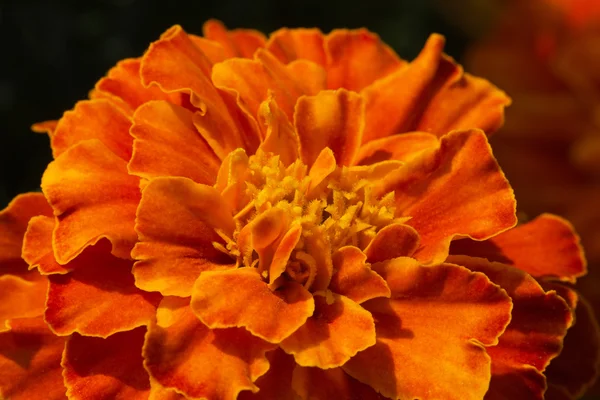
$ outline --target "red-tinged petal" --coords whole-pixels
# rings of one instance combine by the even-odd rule
[[[87,264],[65,275],[51,275],[45,314],[45,320],[57,335],[69,335],[75,332],[88,336],[97,336],[105,338],[115,333],[129,330],[147,324],[153,319],[160,297],[157,293],[146,293],[135,287],[131,270],[132,262],[113,257],[103,242],[89,249]]]
[[[313,295],[296,282],[289,282],[277,290],[273,292],[262,279],[261,275],[253,268],[242,268],[237,270],[206,272],[202,273],[195,283],[192,295],[191,308],[201,321],[212,329],[219,328],[243,327],[256,336],[273,343],[278,343],[290,335],[306,322],[313,313],[314,309]]]
[[[513,302],[512,319],[496,346],[486,349],[492,360],[492,375],[488,397],[501,399],[506,392],[505,384],[509,379],[513,386],[512,390],[519,388],[524,391],[514,398],[542,398],[546,388],[545,379],[536,379],[528,367],[533,367],[542,372],[550,362],[554,358],[561,352],[565,335],[573,320],[571,311],[566,302],[554,291],[546,292],[531,276],[516,268],[503,264],[490,262],[486,259],[462,256],[450,256],[448,261],[485,274],[490,280],[507,291]]]
[[[108,98],[119,105],[131,115],[140,106],[147,101],[156,100],[163,100],[178,104],[181,102],[180,95],[164,93],[158,86],[144,87],[141,81],[140,74],[141,58],[127,59],[118,62],[116,66],[110,69],[107,75],[98,81],[95,86],[94,96]]]
[[[409,225],[399,224],[392,224],[385,227],[379,231],[369,244],[364,251],[370,263],[380,262],[398,257],[411,257],[419,247],[420,240],[418,232]]]
[[[219,229],[229,236],[233,233],[234,225],[232,214],[219,194],[214,188],[196,183],[186,178],[156,178],[149,183],[144,190],[137,214],[136,227],[139,237],[139,241],[132,252],[133,258],[137,260],[133,270],[137,287],[147,291],[158,291],[164,295],[187,297],[191,294],[194,281],[204,271],[232,268],[233,260],[213,246],[214,241],[222,245],[223,241],[214,229]]]
[[[314,312],[301,327],[281,342],[280,346],[285,352],[293,355],[297,364],[304,366],[325,369],[341,366],[357,353],[375,344],[375,325],[371,314],[349,298],[337,294],[315,295],[314,300],[315,307]]]
[[[147,400],[185,400],[189,399],[185,396],[176,392],[174,389],[165,388],[157,382],[154,378],[150,377],[150,394]]]
[[[78,400],[98,399],[141,400],[148,399],[150,388],[149,376],[143,366],[142,349],[146,327],[139,327],[133,330],[117,333],[105,338],[86,337],[75,333],[67,341],[61,364],[64,369],[63,375],[69,399]]]
[[[544,394],[544,400],[575,400],[575,398],[571,396],[567,390],[560,386],[555,385],[551,384],[548,384],[548,388]]]
[[[28,281],[17,276],[13,275],[0,275],[0,332],[10,329],[7,323],[10,319],[36,317],[42,315],[44,310],[48,284],[47,280],[43,279],[34,281]]]
[[[286,166],[291,164],[299,158],[299,138],[293,126],[286,116],[281,110],[273,98],[270,98],[261,104],[258,113],[258,119],[262,128],[264,129],[264,140],[259,147],[261,150],[279,155],[281,160]]]
[[[265,36],[258,31],[247,29],[237,29],[229,31],[226,28],[220,21],[214,20],[208,20],[203,26],[203,34],[207,39],[215,41],[221,44],[224,49],[227,58],[236,57],[251,58],[257,49],[265,46],[266,40]]]
[[[297,60],[308,60],[319,65],[325,66],[326,60],[324,46],[324,36],[320,30],[315,28],[310,29],[304,28],[293,29],[283,28],[271,34],[265,47],[285,65]]]
[[[390,182],[382,184],[387,188],[383,191],[395,190],[397,214],[412,218],[406,223],[416,229],[421,239],[421,246],[414,256],[423,263],[440,263],[447,257],[450,244],[454,237],[468,237],[478,240],[485,240],[516,225],[515,201],[513,192],[492,154],[484,132],[475,130],[471,131],[455,131],[443,137],[439,151],[428,154],[424,157],[406,165],[408,177],[402,167],[398,171],[399,175],[390,174]]]
[[[356,30],[335,30],[326,36],[324,44],[327,62],[328,78],[328,89],[344,88],[358,92],[380,78],[384,77],[405,64],[395,53],[392,49],[383,43],[377,35],[364,29]]]
[[[444,40],[442,36],[435,34],[430,36],[422,51],[414,61],[363,90],[366,103],[366,123],[363,143],[394,134],[419,130],[429,132],[441,136],[452,130],[478,128],[490,133],[502,125],[504,107],[510,103],[510,99],[502,92],[486,81],[463,74],[462,69],[451,59],[443,54]],[[399,98],[398,93],[403,93]]]
[[[506,292],[491,282],[482,273],[474,273],[462,267],[450,264],[444,264],[433,267],[419,266],[416,260],[408,258],[399,258],[372,266],[387,281],[392,293],[391,299],[373,299],[361,305],[371,313],[376,322],[377,344],[357,354],[343,368],[350,375],[387,397],[425,400],[432,399],[458,400],[481,399],[487,390],[490,377],[490,359],[484,347],[497,344],[498,339],[510,321],[511,302]]]
[[[555,386],[564,390],[574,399],[579,398],[594,384],[600,373],[600,327],[594,315],[594,310],[585,299],[579,297],[575,309],[575,323],[567,332],[562,351],[557,358],[552,361],[545,372],[549,386]],[[552,286],[563,286],[558,284]],[[567,289],[570,293],[574,291]]]
[[[153,101],[143,104],[134,114],[131,134],[135,139],[133,156],[128,166],[130,172],[143,178],[149,179],[161,176],[177,176],[188,177],[196,182],[210,185],[214,184],[221,162],[195,128],[193,121],[193,113],[185,108],[163,101]]]
[[[143,351],[145,366],[153,378],[166,388],[173,388],[189,397],[215,399],[234,400],[241,391],[249,390],[255,393],[258,389],[253,382],[269,370],[269,363],[265,355],[267,351],[272,350],[274,346],[255,337],[243,329],[234,328],[226,329],[210,329],[200,322],[188,307],[189,299],[167,297],[162,301],[157,314],[157,322],[149,327]]]
[[[508,366],[500,364],[501,365],[492,365],[492,373],[493,377],[490,382],[488,391],[483,400],[512,400],[516,399],[539,400],[545,400],[546,379],[543,373],[531,366],[524,365],[519,367]]]
[[[534,220],[511,229],[483,242],[477,242],[467,239],[453,242],[450,253],[458,255],[462,254],[486,258],[491,261],[496,261],[512,265],[538,278],[546,277],[559,279],[563,281],[573,282],[586,273],[586,263],[579,237],[570,223],[561,217],[549,214],[543,214]]]
[[[254,151],[258,145],[258,136],[252,125],[247,116],[238,106],[236,98],[229,93],[216,89],[210,79],[212,65],[209,59],[180,26],[174,26],[163,34],[160,39],[152,44],[144,56],[140,72],[143,84],[147,86],[157,83],[165,92],[179,92],[190,93],[190,100],[193,105],[200,109],[199,117],[193,121],[201,134],[210,146],[222,160],[228,153],[239,147]]]
[[[23,260],[29,265],[29,269],[37,268],[41,275],[57,274],[64,274],[72,270],[72,265],[62,265],[56,262],[52,245],[52,237],[55,226],[55,219],[50,217],[41,215],[32,218],[29,223],[23,242],[22,255]]]
[[[52,137],[53,133],[56,128],[58,121],[59,120],[47,120],[49,121],[45,121],[33,124],[31,127],[31,130],[37,133],[45,133],[50,137]]]
[[[367,256],[356,247],[348,246],[338,249],[333,255],[333,265],[334,273],[329,286],[329,289],[354,301],[359,304],[371,299],[378,297],[390,297],[390,290],[383,278],[373,271],[367,262],[366,264]]]
[[[341,89],[336,91],[324,91],[315,96],[304,96],[298,99],[294,115],[294,124],[298,133],[300,144],[300,153],[304,163],[311,166],[322,150],[327,147],[332,150],[339,165],[351,166],[355,159],[361,142],[364,125],[363,113],[364,109],[363,101],[360,95]]]
[[[266,355],[269,362],[269,369],[266,374],[257,379],[255,383],[259,390],[256,394],[248,391],[240,393],[239,400],[271,400],[275,399],[298,400],[298,396],[294,391],[292,387],[292,377],[293,371],[297,364],[295,362],[293,357],[287,354],[279,348],[267,353]]]
[[[325,370],[319,368],[305,367],[297,366],[294,371],[292,384],[295,391],[302,400],[323,399],[356,400],[354,399],[369,400],[385,399],[369,386],[362,383],[351,377],[340,368],[336,368]]]
[[[369,165],[388,160],[396,160],[406,162],[411,160],[423,150],[437,147],[439,144],[439,139],[434,135],[424,132],[414,132],[394,135],[374,140],[367,143],[360,147],[356,160],[358,165]]]
[[[99,139],[113,154],[128,162],[131,156],[133,139],[129,133],[131,122],[130,118],[118,107],[106,99],[95,99],[78,102],[73,110],[67,111],[59,121],[52,137],[51,143],[54,157],[57,158],[67,150],[80,142],[92,139]]]
[[[9,274],[19,275],[25,278],[34,278],[36,274],[28,274],[27,269],[27,264],[21,259],[21,252],[24,236],[28,227],[28,223],[31,218],[39,215],[52,216],[52,210],[44,197],[41,193],[27,193],[16,196],[9,204],[6,208],[0,211],[0,275]]]
[[[126,162],[117,156],[98,140],[94,139],[82,142],[70,148],[47,167],[42,179],[42,190],[54,210],[58,223],[54,231],[54,250],[57,261],[62,265],[75,258],[86,246],[96,243],[100,238],[108,238],[113,246],[113,254],[122,258],[128,258],[131,250],[137,238],[134,228],[135,212],[140,199],[139,178],[128,175]]]
[[[0,397],[4,399],[17,400],[30,400],[34,399],[55,400],[66,400],[66,389],[63,383],[62,370],[60,364],[61,358],[64,348],[65,339],[57,336],[49,330],[41,316],[36,318],[17,319],[10,321],[10,331],[0,333]]]

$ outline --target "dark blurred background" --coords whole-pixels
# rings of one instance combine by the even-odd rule
[[[79,100],[84,99],[97,80],[120,59],[141,55],[149,44],[171,25],[179,23],[190,33],[200,33],[203,22],[210,18],[220,19],[230,28],[245,27],[257,29],[267,33],[282,27],[318,27],[326,32],[339,27],[355,28],[364,26],[377,33],[405,59],[413,59],[431,32],[443,33],[448,39],[447,52],[459,59],[468,41],[466,32],[445,22],[444,7],[436,6],[434,0],[380,0],[362,1],[340,0],[327,1],[307,0],[260,0],[246,1],[224,0],[215,1],[115,0],[70,1],[66,0],[0,0],[0,36],[1,40],[0,77],[0,210],[17,194],[39,188],[40,177],[51,157],[47,136],[30,132],[31,123],[59,117]]]

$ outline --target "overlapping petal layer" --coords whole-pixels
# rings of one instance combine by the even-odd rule
[[[375,345],[359,353],[343,366],[344,370],[359,381],[367,384],[386,397],[398,398],[445,399],[481,399],[487,390],[490,377],[490,361],[484,346],[496,345],[500,336],[510,321],[511,302],[505,291],[488,280],[483,274],[470,272],[466,268],[451,264],[445,264],[433,267],[421,267],[415,260],[408,258],[399,258],[376,264],[372,267],[386,280],[392,292],[390,299],[373,299],[362,304],[371,313],[376,322],[377,340]]]

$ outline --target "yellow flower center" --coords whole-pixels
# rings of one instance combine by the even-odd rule
[[[341,247],[351,245],[363,249],[368,245],[380,229],[390,224],[405,221],[395,216],[394,192],[377,196],[373,189],[373,180],[387,174],[401,163],[397,162],[380,163],[373,166],[340,167],[336,165],[332,154],[327,148],[322,155],[331,155],[318,160],[310,169],[300,159],[286,167],[280,160],[279,156],[259,150],[255,155],[248,157],[239,149],[229,155],[230,164],[223,167],[219,175],[227,175],[228,185],[224,193],[232,197],[240,197],[237,213],[234,217],[236,228],[231,237],[219,231],[226,244],[214,242],[213,246],[235,259],[238,266],[258,268],[264,278],[273,281],[273,265],[278,262],[281,254],[285,254],[283,270],[275,279],[281,277],[297,281],[310,289],[317,277],[319,268],[330,268],[332,254]],[[290,247],[286,253],[285,245]]]

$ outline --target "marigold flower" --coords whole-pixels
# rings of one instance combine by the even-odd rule
[[[367,30],[337,30],[325,35],[314,29],[281,29],[268,38],[249,30],[228,31],[215,20],[204,25],[204,37],[189,35],[176,25],[153,43],[141,59],[123,60],[98,82],[91,95],[57,121],[35,126],[49,133],[55,158],[42,177],[42,194],[19,195],[0,215],[2,290],[0,349],[0,394],[6,398],[249,399],[343,398],[450,399],[542,398],[547,386],[546,368],[573,369],[578,343],[569,344],[570,335],[590,346],[590,362],[598,358],[599,343],[592,315],[568,285],[587,272],[578,237],[567,222],[550,214],[517,228],[513,192],[495,160],[486,137],[501,126],[508,97],[486,81],[467,74],[443,53],[443,38],[433,34],[415,61],[405,62]],[[589,383],[596,371],[591,368],[585,381],[558,378],[551,383],[560,391]],[[575,312],[584,322],[571,328]]]

